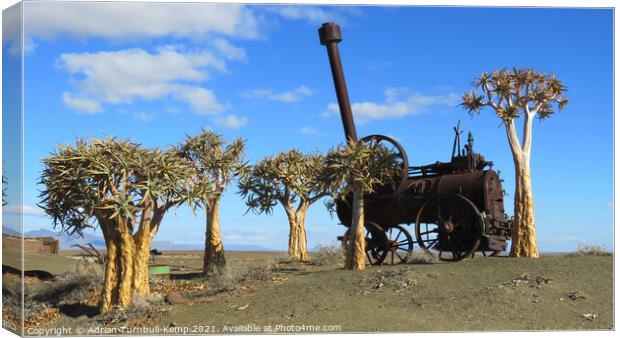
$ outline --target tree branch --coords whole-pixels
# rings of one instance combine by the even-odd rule
[[[530,111],[528,105],[526,105],[526,115],[524,119],[523,132],[523,146],[522,150],[524,155],[529,157],[531,152],[532,140],[532,126],[535,114],[535,111]]]
[[[316,202],[317,201],[322,198],[330,195],[329,193],[325,192],[316,195],[310,198],[309,199],[309,203],[312,204]]]
[[[516,156],[520,158],[522,154],[522,150],[519,141],[514,124],[514,120],[509,120],[504,123],[505,125],[507,135],[509,142],[510,147],[512,152],[514,156]]]

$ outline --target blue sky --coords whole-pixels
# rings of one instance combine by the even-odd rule
[[[336,21],[342,25],[343,39],[340,48],[359,135],[384,134],[398,138],[407,150],[411,166],[449,160],[454,126],[460,118],[462,129],[475,133],[475,147],[501,171],[509,195],[514,191],[513,165],[504,130],[489,110],[474,119],[458,106],[460,94],[470,89],[471,82],[478,74],[506,66],[533,67],[539,71],[553,72],[567,85],[570,102],[564,113],[534,124],[532,171],[539,244],[542,251],[569,251],[579,242],[613,247],[613,12],[607,9],[553,9],[382,7],[253,6],[200,4],[96,3],[51,3],[25,2],[24,7],[24,153],[24,230],[51,228],[50,220],[36,208],[41,159],[55,149],[55,145],[72,143],[76,139],[108,135],[129,138],[151,147],[173,144],[207,126],[230,138],[241,137],[247,140],[249,162],[295,147],[305,151],[325,151],[344,140],[340,119],[332,107],[336,101],[325,48],[319,44],[317,30],[323,21]],[[285,214],[278,208],[272,216],[245,214],[245,206],[232,185],[220,203],[224,245],[256,245],[277,249],[286,248],[288,229]],[[167,214],[156,239],[185,243],[203,243],[204,214],[193,215],[186,206]],[[319,201],[310,210],[307,222],[309,247],[333,242],[344,230]],[[15,41],[6,31],[3,46],[4,69],[19,61]],[[512,197],[506,197],[506,210],[512,214]]]

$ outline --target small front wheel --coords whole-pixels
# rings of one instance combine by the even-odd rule
[[[380,226],[373,222],[365,222],[365,247],[367,263],[371,265],[381,265],[385,259],[388,253],[388,241],[386,233]],[[346,254],[350,244],[350,229],[348,229],[342,237],[342,243],[343,249]]]

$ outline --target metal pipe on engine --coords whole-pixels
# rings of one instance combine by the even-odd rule
[[[336,92],[343,125],[347,141],[357,141],[357,135],[355,127],[343,70],[338,47],[338,43],[342,40],[340,26],[332,22],[328,22],[323,24],[319,30],[320,44],[326,46],[328,54],[335,88]]]

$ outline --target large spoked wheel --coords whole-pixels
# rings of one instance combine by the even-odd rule
[[[388,239],[385,231],[380,226],[373,222],[365,222],[365,242],[367,263],[371,265],[381,265],[385,259],[388,253]],[[350,229],[348,229],[343,236],[342,244],[345,251],[348,250],[350,242]]]
[[[386,148],[390,152],[394,154],[397,163],[394,165],[401,169],[395,176],[390,183],[385,186],[375,189],[375,196],[384,196],[397,195],[406,189],[408,176],[409,164],[407,155],[403,147],[395,140],[387,136],[381,135],[370,135],[361,139],[361,141],[366,142],[373,146],[381,146]]]
[[[386,264],[396,264],[407,263],[412,254],[414,246],[413,238],[406,229],[399,225],[389,227],[385,230],[387,237],[388,245],[387,254],[383,263]]]
[[[480,244],[483,220],[478,208],[467,198],[459,194],[446,194],[429,199],[421,208],[416,219],[416,239],[421,249],[426,253],[432,256],[438,256],[439,260],[452,261],[458,261],[468,257],[473,257]]]

